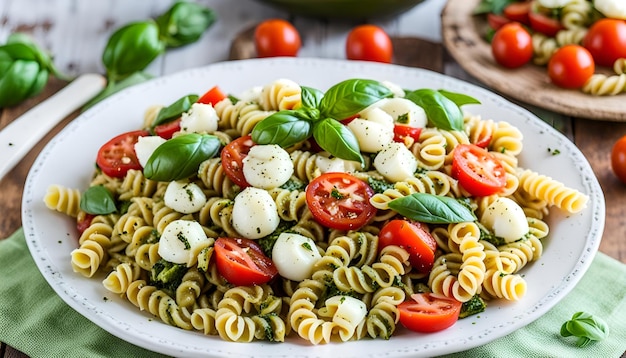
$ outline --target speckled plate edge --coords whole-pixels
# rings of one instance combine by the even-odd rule
[[[128,89],[102,102],[77,118],[48,144],[34,163],[27,179],[23,199],[23,225],[29,249],[40,271],[52,287],[65,302],[97,325],[124,340],[147,349],[175,356],[194,356],[317,357],[332,354],[346,357],[415,356],[430,356],[466,350],[489,342],[523,327],[541,316],[570,292],[588,268],[599,246],[604,225],[605,209],[603,194],[590,166],[581,152],[565,137],[529,112],[480,87],[430,71],[398,66],[352,61],[284,58],[226,62],[189,70],[160,78]],[[556,178],[590,196],[589,207],[581,213],[568,216],[557,213],[550,217],[552,233],[545,245],[544,257],[535,265],[530,265],[524,272],[529,285],[529,294],[519,302],[492,304],[481,316],[460,321],[449,330],[429,335],[421,335],[400,329],[388,342],[382,339],[312,346],[299,339],[291,339],[281,344],[257,342],[247,344],[231,343],[165,325],[105,290],[98,279],[85,279],[71,271],[69,254],[75,243],[76,235],[72,221],[47,209],[42,200],[48,185],[55,183],[83,189],[88,181],[95,154],[99,145],[117,133],[139,127],[144,108],[155,103],[168,103],[187,93],[200,93],[215,84],[234,94],[255,85],[263,84],[280,77],[292,78],[302,84],[322,89],[342,79],[357,77],[390,80],[407,87],[443,88],[469,94],[481,100],[483,104],[468,106],[468,111],[491,118],[505,118],[521,129],[525,136],[525,149],[519,164]],[[549,148],[559,148],[561,155],[549,155]]]

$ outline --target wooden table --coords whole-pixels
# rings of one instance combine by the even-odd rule
[[[112,0],[105,2],[76,2],[69,0],[3,0],[0,4],[0,42],[4,42],[9,33],[17,30],[31,33],[43,46],[56,55],[55,62],[61,70],[71,75],[93,71],[103,73],[99,57],[107,38],[114,29],[127,22],[152,16],[161,12],[169,6],[170,0],[136,0],[132,2],[121,0]],[[163,75],[187,68],[225,60],[251,56],[249,44],[245,39],[245,31],[262,19],[273,17],[289,18],[300,31],[303,39],[302,57],[344,58],[343,42],[347,32],[354,24],[293,17],[250,0],[214,0],[203,2],[216,11],[219,20],[199,42],[186,48],[167,53],[150,66],[149,71],[155,75]],[[567,117],[529,106],[524,106],[562,132],[578,146],[588,159],[605,193],[606,205],[606,223],[600,251],[626,264],[626,186],[617,180],[610,169],[610,149],[616,139],[626,134],[626,123],[610,122]],[[445,51],[442,45],[438,18],[445,4],[445,0],[431,0],[394,19],[383,19],[375,22],[386,29],[393,37],[396,51],[394,63],[429,69],[474,82]],[[0,179],[0,239],[6,238],[21,226],[21,196],[28,171],[41,149],[63,126],[77,116],[76,112],[63,121],[45,138],[5,177]],[[63,87],[66,83],[52,78],[43,93],[13,108],[0,110],[0,130],[28,109]],[[0,357],[24,357],[22,353],[2,343],[0,347]],[[63,20],[73,15],[73,26]],[[241,34],[239,43],[231,47],[232,42]]]

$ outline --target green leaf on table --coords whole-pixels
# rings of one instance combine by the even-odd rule
[[[607,337],[609,333],[608,325],[600,318],[585,312],[578,312],[573,315],[571,319],[565,322],[561,327],[560,332],[561,336],[566,337],[573,336],[579,338],[575,344],[579,347],[584,347],[594,341],[599,341]]]
[[[167,11],[163,14],[157,17],[156,22],[160,31],[160,37],[165,43],[167,47],[180,47],[197,41],[210,26],[215,22],[216,18],[215,13],[209,8],[197,3],[182,1],[178,1]]]
[[[104,215],[112,213],[117,210],[115,200],[112,194],[102,185],[89,187],[81,196],[80,201],[80,209],[88,214],[97,215]]]
[[[465,205],[456,199],[447,197],[424,193],[413,193],[413,194],[395,199],[388,203],[389,208],[410,219],[425,223],[440,224],[444,224],[474,221],[476,220],[474,213]]]
[[[221,145],[220,140],[215,136],[206,134],[190,133],[175,137],[158,146],[148,160],[143,171],[146,178],[158,181],[171,181],[185,179],[195,174],[202,162],[215,156],[218,152]]]

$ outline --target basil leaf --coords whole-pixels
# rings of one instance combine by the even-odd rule
[[[112,213],[117,210],[115,200],[110,192],[102,185],[89,187],[81,196],[80,203],[80,209],[89,214],[98,215],[103,215]]]
[[[314,108],[318,108],[324,95],[322,91],[311,87],[301,86],[301,101],[303,107]]]
[[[461,107],[462,105],[471,104],[481,104],[481,102],[477,99],[468,95],[460,93],[452,92],[446,90],[440,89],[439,92],[452,101],[458,106]]]
[[[388,204],[389,208],[410,219],[426,223],[441,224],[455,223],[473,221],[477,220],[474,213],[456,199],[448,197],[424,193],[414,193],[410,195],[392,200]]]
[[[585,312],[578,312],[573,315],[571,319],[565,322],[561,327],[560,334],[564,337],[574,336],[579,338],[576,344],[579,347],[583,347],[594,341],[598,341],[607,337],[609,333],[609,329],[606,323],[601,319]]]
[[[138,71],[142,71],[157,57],[165,50],[165,46],[159,37],[159,29],[156,23],[151,20],[131,23],[120,28],[113,33],[108,41],[102,56],[102,61],[106,69],[108,78],[113,81],[121,80],[126,77]]]
[[[284,110],[272,114],[256,124],[251,134],[253,141],[258,144],[276,144],[282,147],[288,147],[307,139],[311,136],[311,123],[297,117],[297,112],[292,110]]]
[[[182,1],[178,1],[166,12],[157,18],[156,21],[159,27],[161,37],[168,47],[180,47],[197,41],[202,35],[215,21],[216,17],[214,12],[209,8],[197,3]]]
[[[335,119],[341,120],[349,117],[357,113],[372,104],[384,98],[393,96],[392,91],[378,81],[363,79],[350,79],[341,82],[333,86],[326,92],[319,105],[320,112],[323,118],[329,117]]]
[[[158,181],[172,181],[187,178],[195,174],[203,161],[213,157],[218,151],[221,145],[219,139],[215,136],[206,134],[190,133],[175,137],[158,146],[149,159],[144,168],[144,175],[146,178]]]
[[[408,93],[404,96],[408,99],[412,101],[424,109],[429,120],[438,128],[446,130],[450,130],[463,131],[463,114],[459,107],[452,101],[439,92],[431,89],[420,89]]]
[[[357,161],[364,165],[364,160],[361,154],[357,139],[351,131],[347,127],[336,120],[331,118],[326,118],[314,123],[313,128],[313,134],[314,138],[320,147],[334,156],[346,160]]]
[[[180,117],[182,113],[189,111],[192,105],[197,102],[199,96],[195,95],[188,95],[179,99],[170,105],[161,109],[157,115],[152,125],[152,129],[158,125],[169,122]]]

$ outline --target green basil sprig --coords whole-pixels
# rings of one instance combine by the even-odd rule
[[[463,131],[463,114],[459,106],[445,95],[438,91],[431,89],[419,89],[405,94],[406,98],[412,101],[424,109],[429,120],[438,128],[446,130],[450,130]]]
[[[594,315],[584,312],[578,312],[573,315],[571,319],[565,322],[561,327],[560,334],[564,337],[574,336],[579,338],[575,344],[579,347],[584,347],[592,342],[601,340],[607,337],[609,333],[609,327],[601,318],[593,316]]]
[[[251,133],[253,141],[258,144],[277,144],[283,147],[292,145],[307,139],[312,135],[320,147],[334,156],[346,160],[358,161],[363,164],[364,160],[360,152],[358,141],[352,132],[339,121],[352,116],[372,104],[384,98],[390,97],[394,94],[386,87],[377,81],[364,79],[349,79],[341,82],[333,86],[325,93],[310,87],[301,87],[302,106],[296,110],[280,111],[269,116],[257,124]]]
[[[342,120],[350,117],[374,103],[384,98],[393,97],[393,92],[381,83],[377,81],[365,79],[351,79],[340,82],[328,89],[321,100],[319,107],[322,117],[328,117],[339,120]]]
[[[170,105],[166,107],[160,109],[152,125],[152,129],[158,125],[166,123],[178,118],[184,113],[190,110],[192,105],[198,101],[199,96],[194,94],[190,94],[182,97]]]
[[[465,205],[453,198],[424,193],[413,193],[413,194],[395,199],[388,203],[389,208],[410,219],[425,223],[440,224],[444,224],[474,221],[477,219],[473,212]]]
[[[221,144],[219,140],[216,136],[206,134],[190,133],[175,137],[158,146],[149,159],[143,171],[146,178],[158,181],[171,181],[185,179],[195,174],[203,161],[213,157],[217,154]]]
[[[160,30],[160,35],[167,47],[180,47],[197,41],[208,28],[215,22],[216,18],[215,13],[210,9],[202,5],[193,2],[179,1],[173,5],[170,9],[156,19],[156,22]]]
[[[28,98],[34,97],[41,92],[47,83],[50,73],[61,79],[66,79],[55,67],[50,56],[37,45],[28,35],[21,33],[14,33],[9,36],[5,45],[0,46],[0,107],[7,107],[16,105]]]
[[[117,210],[115,200],[112,194],[102,185],[96,185],[88,188],[81,196],[80,203],[80,207],[84,212],[95,215],[104,215],[112,213]]]

